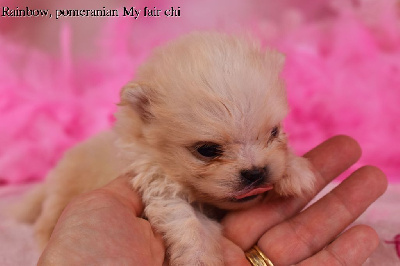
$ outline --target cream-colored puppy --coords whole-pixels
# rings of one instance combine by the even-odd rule
[[[281,125],[288,110],[284,85],[279,76],[284,62],[283,55],[271,50],[263,51],[258,44],[243,38],[214,33],[196,33],[181,38],[159,49],[138,69],[136,79],[122,89],[117,121],[113,130],[103,133],[72,149],[50,174],[45,184],[36,190],[30,200],[34,206],[29,206],[30,213],[24,218],[35,222],[36,233],[42,246],[48,241],[57,219],[68,202],[76,195],[101,186],[120,175],[127,173],[131,175],[133,188],[141,194],[145,205],[144,213],[154,228],[162,234],[166,244],[171,265],[224,265],[219,245],[221,236],[220,225],[209,216],[218,209],[227,210],[246,208],[260,201],[273,189],[281,195],[302,195],[313,188],[314,176],[306,160],[293,154],[287,145],[287,140]]]

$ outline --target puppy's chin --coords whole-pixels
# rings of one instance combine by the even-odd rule
[[[263,194],[259,194],[261,195],[256,195],[245,198],[238,200],[235,199],[229,200],[222,202],[218,202],[215,204],[218,208],[226,210],[237,210],[249,208],[252,206],[257,204],[263,200],[267,195]]]
[[[209,196],[207,199],[203,197],[200,201],[209,205],[225,210],[237,210],[249,208],[254,205],[258,204],[259,203],[265,199],[270,197],[270,196],[274,192],[270,191],[267,191],[267,192],[238,199],[233,196],[232,197],[220,198],[216,199]]]

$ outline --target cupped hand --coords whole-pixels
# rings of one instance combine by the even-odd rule
[[[355,226],[341,234],[355,219],[386,190],[387,182],[385,175],[376,167],[366,166],[357,170],[330,192],[315,203],[301,211],[317,193],[331,181],[358,160],[361,154],[360,148],[356,142],[349,137],[339,136],[330,139],[313,149],[304,156],[313,164],[317,177],[314,193],[303,198],[282,198],[277,196],[250,209],[228,214],[223,220],[224,234],[230,240],[224,240],[224,248],[226,260],[226,265],[249,265],[242,250],[247,250],[256,244],[265,255],[276,265],[360,265],[364,262],[377,246],[379,240],[375,231],[369,227],[364,225]]]

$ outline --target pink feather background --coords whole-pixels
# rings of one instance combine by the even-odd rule
[[[140,9],[146,6],[163,9],[180,6],[181,16],[177,18],[140,18],[136,20],[124,17],[103,18],[49,19],[0,18],[0,183],[4,185],[41,180],[62,155],[64,151],[78,142],[112,125],[120,88],[133,77],[136,68],[154,47],[187,32],[195,30],[217,30],[227,32],[250,33],[267,45],[275,47],[286,54],[287,64],[283,74],[286,79],[291,110],[286,125],[292,145],[300,155],[327,138],[337,134],[347,134],[358,140],[363,149],[363,156],[359,164],[374,164],[383,169],[392,182],[400,182],[400,6],[397,0],[331,1],[217,1],[144,1],[87,1],[85,8],[135,6]],[[51,1],[25,1],[31,7],[49,8]],[[7,0],[3,5],[15,6],[16,2]],[[68,4],[61,1],[56,4],[68,9]],[[69,5],[79,5],[72,1]]]
[[[290,135],[290,141],[297,153],[302,154],[328,137],[338,134],[346,134],[355,138],[362,146],[363,155],[356,167],[372,163],[385,171],[391,183],[387,192],[354,223],[368,224],[376,230],[381,239],[379,247],[364,266],[399,265],[400,146],[400,0],[217,0],[57,0],[1,0],[0,6],[40,8],[49,9],[54,13],[56,9],[97,9],[103,7],[122,10],[123,6],[141,9],[145,7],[163,9],[180,7],[181,16],[174,18],[159,17],[134,19],[126,17],[110,18],[63,18],[58,20],[45,18],[8,18],[0,16],[0,265],[35,265],[39,255],[31,226],[18,223],[6,215],[5,209],[20,199],[21,195],[32,186],[30,182],[42,180],[68,148],[100,131],[112,127],[120,88],[134,76],[137,67],[155,47],[182,34],[195,30],[216,30],[226,32],[251,34],[265,45],[274,47],[286,54],[286,66],[283,74],[286,80],[291,110],[285,125]],[[321,194],[327,193],[336,183],[331,183]]]

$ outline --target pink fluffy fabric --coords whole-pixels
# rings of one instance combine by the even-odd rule
[[[363,150],[363,155],[360,164],[373,164],[382,168],[392,181],[400,181],[400,147],[399,143],[400,129],[400,26],[398,1],[365,1],[365,5],[356,8],[349,5],[336,6],[337,16],[324,23],[316,24],[302,24],[281,40],[279,46],[287,55],[287,66],[285,74],[292,111],[287,122],[288,131],[297,150],[304,152],[328,137],[337,134],[346,134],[355,138],[360,144]]]
[[[336,5],[314,1],[292,6],[277,6],[271,1],[248,1],[230,1],[225,10],[233,17],[221,19],[223,11],[211,9],[213,1],[202,2],[208,9],[189,1],[181,6],[182,13],[191,14],[174,20],[160,18],[135,21],[119,18],[111,18],[102,25],[97,41],[96,59],[71,55],[70,49],[72,28],[65,24],[60,32],[61,57],[20,44],[0,36],[0,170],[0,183],[7,184],[41,180],[60,158],[64,151],[78,142],[112,126],[120,88],[134,76],[134,71],[154,47],[185,32],[202,29],[214,29],[233,32],[241,24],[240,31],[249,31],[266,45],[272,45],[286,54],[287,64],[284,73],[288,90],[288,96],[292,110],[287,120],[286,126],[293,147],[301,154],[332,135],[347,134],[358,140],[364,150],[360,164],[373,164],[382,168],[389,176],[392,182],[400,181],[400,107],[400,20],[398,16],[398,6],[395,0],[376,1],[363,1],[357,4],[347,1],[335,1]],[[154,5],[164,6],[163,1],[155,1]]]

